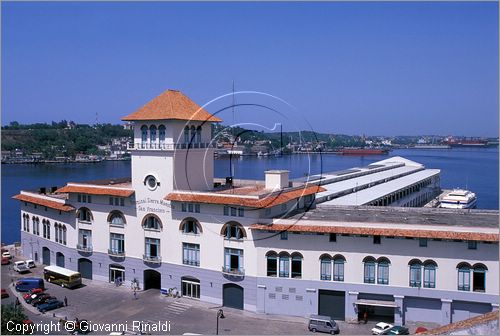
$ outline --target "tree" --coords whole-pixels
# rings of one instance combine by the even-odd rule
[[[15,324],[23,324],[23,321],[27,319],[27,317],[24,313],[21,305],[15,306],[13,303],[8,305],[2,305],[1,318],[1,330],[2,334],[23,335],[22,331],[16,331],[15,328],[12,328],[13,323],[9,323],[9,327],[7,330],[7,324],[10,320]],[[14,329],[11,332],[9,329]]]

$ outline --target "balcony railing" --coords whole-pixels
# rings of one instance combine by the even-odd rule
[[[235,276],[244,276],[245,274],[245,272],[243,268],[232,268],[223,266],[222,269],[222,273]]]
[[[161,263],[161,257],[159,256],[151,256],[144,254],[143,256],[143,260],[147,262],[156,263]]]
[[[87,252],[92,252],[93,250],[92,245],[88,245],[79,244],[78,243],[76,248],[78,251]]]
[[[206,143],[202,142],[198,143],[197,142],[189,143],[155,143],[143,142],[145,143],[139,142],[141,143],[127,143],[127,150],[164,150],[187,149],[194,149],[215,148],[215,143]]]
[[[110,256],[121,257],[125,257],[125,251],[122,251],[114,249],[108,249],[108,253]]]
[[[193,266],[200,266],[200,264],[199,260],[193,260],[187,259],[183,259],[183,264]]]

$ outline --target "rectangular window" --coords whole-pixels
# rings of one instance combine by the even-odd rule
[[[276,256],[268,256],[267,259],[267,276],[274,277],[278,276],[277,275],[277,260]]]
[[[421,287],[421,267],[420,265],[416,265],[414,266],[410,266],[410,277],[409,286],[412,287]]]
[[[484,269],[482,268],[475,268],[473,271],[473,291],[476,292],[485,292],[485,278],[486,274]]]
[[[109,197],[109,205],[113,205],[113,197]]]
[[[80,202],[82,201],[82,196],[83,195],[79,194],[77,196],[77,201]]]
[[[477,248],[477,241],[468,241],[468,249],[472,249],[476,250]]]
[[[200,204],[195,204],[194,207],[195,207],[195,211],[196,213],[200,213]]]
[[[436,271],[434,267],[424,267],[424,288],[435,288],[435,285]]]
[[[92,246],[92,235],[90,230],[80,229],[79,231],[78,244],[83,248],[91,248]]]
[[[244,272],[243,254],[243,250],[239,249],[225,248],[224,268],[225,272],[231,273],[235,273],[240,274]]]
[[[366,262],[364,265],[364,283],[375,283],[375,263],[371,262]]]
[[[88,203],[92,203],[91,195],[88,195]]]
[[[321,269],[320,276],[321,280],[331,280],[331,264],[332,264],[330,259],[322,259],[321,262]]]
[[[224,206],[223,209],[223,215],[228,216],[229,214],[229,208],[228,206]]]
[[[284,256],[279,258],[279,277],[289,277],[290,261],[289,257],[288,256]]]
[[[468,269],[459,269],[458,274],[458,290],[461,291],[470,291],[470,270]]]
[[[427,247],[427,238],[420,238],[419,241],[419,246],[422,247]]]
[[[299,256],[294,256],[292,257],[291,270],[291,274],[292,278],[301,278],[302,272],[302,258]]]
[[[336,281],[344,281],[344,261],[342,260],[335,260],[334,263],[334,270],[333,275],[334,273],[333,280]]]
[[[120,198],[120,206],[124,206],[124,198]]]
[[[234,207],[229,208],[231,209],[231,216],[236,216],[237,211],[238,210]]]
[[[288,232],[286,231],[284,231],[280,233],[280,239],[283,240],[288,240]]]
[[[184,203],[182,203],[181,206],[181,210],[182,212],[186,212],[187,210],[187,205]]]
[[[377,283],[386,285],[389,284],[389,265],[386,263],[379,263],[378,266],[378,270]]]
[[[115,206],[119,206],[119,198],[115,198],[114,200],[114,204]]]
[[[83,194],[85,195],[82,195],[82,202],[85,203],[87,202],[87,195]]]
[[[193,204],[189,203],[188,206],[188,212],[193,212]]]
[[[379,236],[373,236],[373,243],[376,244],[381,244],[381,237]]]
[[[187,265],[196,266],[200,266],[200,248],[199,244],[195,244],[183,243],[183,264]]]
[[[110,251],[113,253],[118,254],[122,254],[125,252],[124,247],[124,235],[122,234],[110,233]]]
[[[244,217],[244,208],[238,208],[238,216],[240,217]]]
[[[150,238],[145,238],[145,254],[146,258],[150,258],[152,259],[159,258],[160,256],[160,239]]]
[[[331,242],[335,242],[337,241],[337,237],[336,233],[330,233],[329,236],[329,241]]]

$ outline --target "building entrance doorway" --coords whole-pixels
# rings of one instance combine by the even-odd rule
[[[122,282],[126,281],[125,280],[125,270],[123,266],[116,264],[111,264],[109,267],[109,281],[113,283]]]
[[[161,289],[161,274],[157,271],[149,269],[148,270],[144,270],[144,290],[155,288],[153,289]]]
[[[190,277],[183,277],[182,279],[181,277],[182,296],[198,299],[200,298],[200,282],[198,279]]]

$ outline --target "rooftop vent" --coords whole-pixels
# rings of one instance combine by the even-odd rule
[[[283,189],[289,186],[289,171],[287,170],[267,170],[269,171],[265,171],[265,188],[269,190],[272,190]]]
[[[46,194],[46,188],[44,187],[40,187],[39,189],[39,193],[42,194]]]

